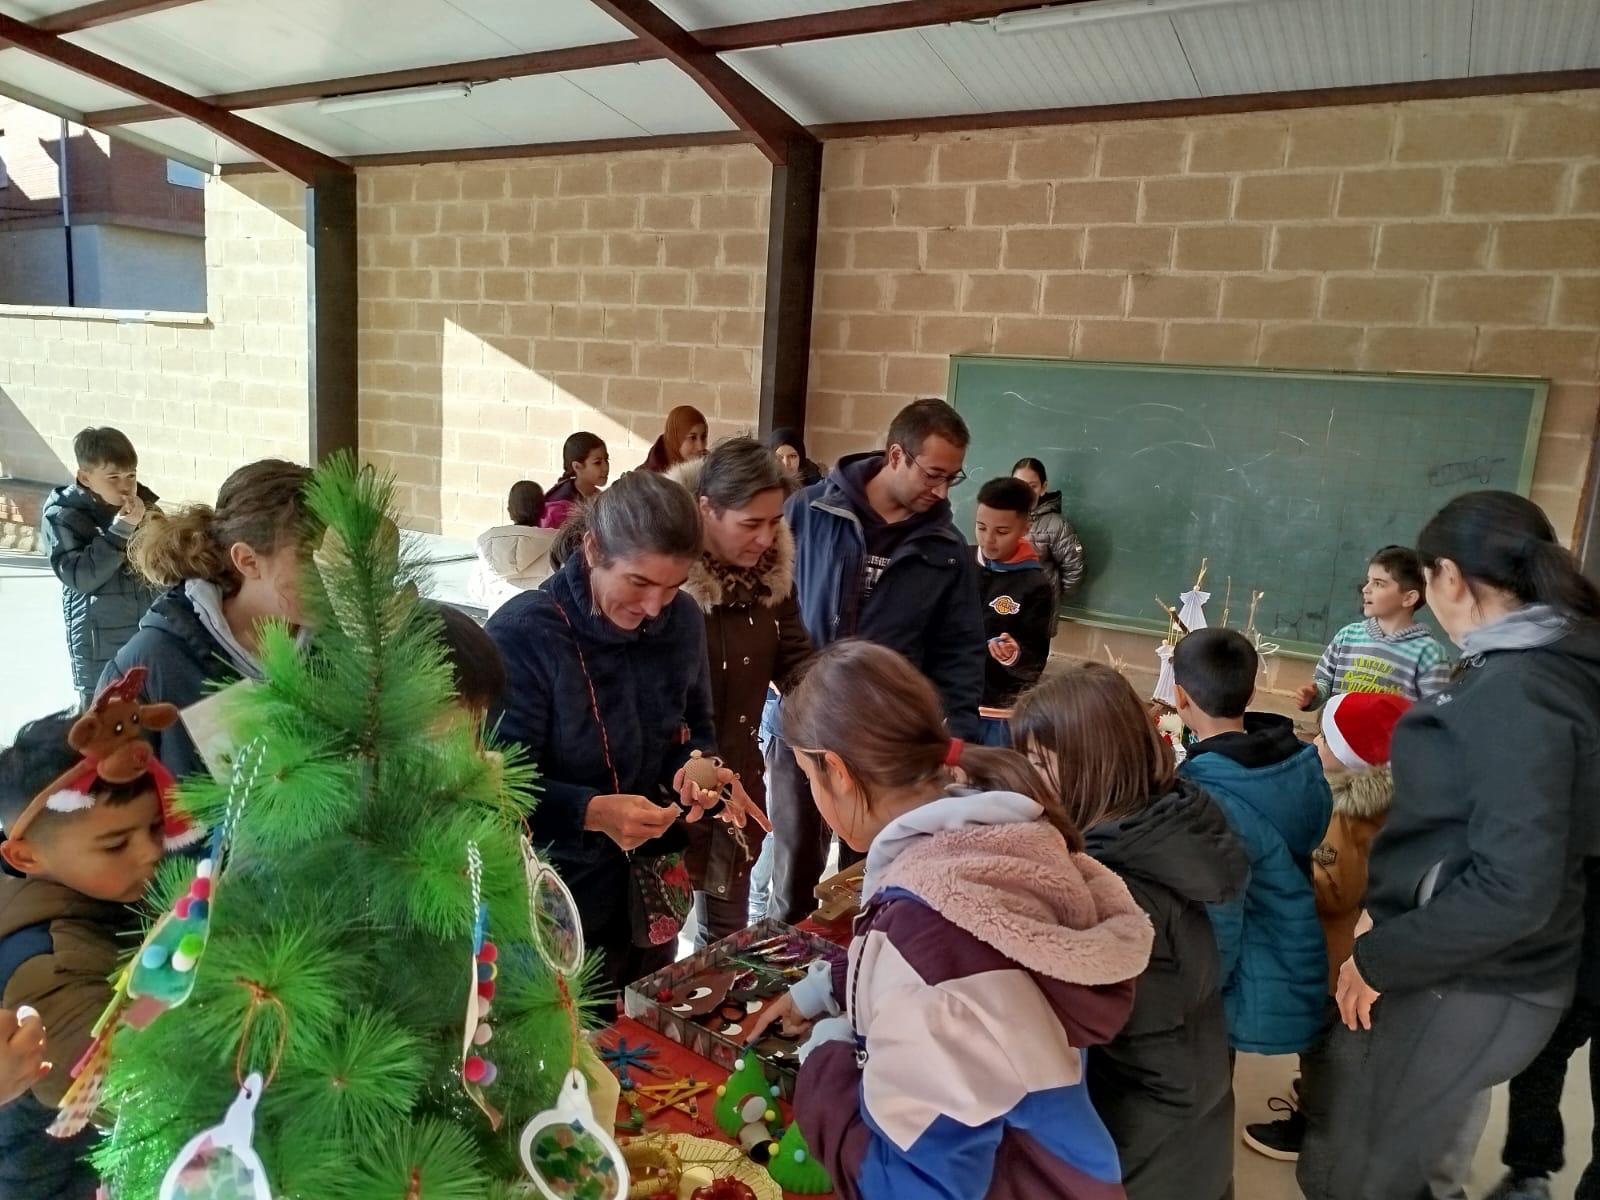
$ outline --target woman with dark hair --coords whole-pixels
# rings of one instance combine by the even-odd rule
[[[1481,1093],[1519,1073],[1544,1046],[1571,1000],[1584,936],[1586,859],[1600,852],[1596,781],[1600,776],[1600,598],[1536,504],[1508,492],[1476,492],[1452,499],[1424,528],[1418,539],[1431,611],[1463,654],[1455,676],[1444,690],[1416,704],[1399,723],[1391,747],[1396,803],[1371,853],[1366,907],[1371,921],[1337,976],[1341,1024],[1306,1062],[1303,1101],[1309,1127],[1297,1174],[1308,1198],[1423,1196],[1431,1170],[1452,1146]]]
[[[708,422],[699,410],[689,405],[682,405],[672,409],[667,415],[664,433],[657,438],[639,469],[648,472],[664,472],[686,461],[702,457],[707,453]]]
[[[479,562],[468,582],[468,596],[490,614],[519,592],[540,586],[552,572],[549,554],[557,533],[540,527],[547,501],[542,488],[534,481],[522,480],[512,485],[508,496],[507,509],[510,524],[491,528],[478,537],[476,546]]]
[[[1025,456],[1014,465],[1012,475],[1028,485],[1035,495],[1035,506],[1030,518],[1030,539],[1039,557],[1040,563],[1054,590],[1056,611],[1052,618],[1051,633],[1055,632],[1059,623],[1059,610],[1062,600],[1072,595],[1081,583],[1084,569],[1082,545],[1073,527],[1063,516],[1061,491],[1047,491],[1048,477],[1042,460]]]
[[[610,466],[607,446],[603,440],[593,433],[581,431],[568,436],[562,447],[563,473],[546,497],[540,527],[557,530],[563,526],[577,507],[597,495],[608,481]]]
[[[602,982],[617,988],[672,960],[676,938],[645,900],[652,862],[683,848],[679,817],[692,824],[710,810],[742,825],[749,801],[727,770],[721,781],[733,785],[726,805],[681,777],[692,751],[714,754],[716,747],[703,618],[692,600],[680,592],[703,545],[700,514],[686,489],[662,476],[637,471],[624,477],[579,512],[576,545],[559,573],[538,591],[523,592],[504,605],[485,627],[504,659],[508,683],[498,710],[500,736],[525,747],[539,771],[540,798],[529,820],[532,839],[545,848],[576,899],[587,944],[600,952]]]
[[[696,496],[705,544],[684,588],[705,614],[717,742],[726,766],[740,778],[757,806],[765,802],[763,752],[758,740],[763,708],[770,683],[785,691],[813,647],[800,620],[794,587],[794,543],[784,518],[784,503],[795,483],[772,452],[750,437],[737,437],[719,443],[705,458],[680,465],[670,474]],[[723,825],[701,822],[689,828],[688,868],[695,884],[698,937],[702,947],[746,926],[752,869],[761,848],[761,830],[752,822],[738,836]]]
[[[802,488],[821,482],[824,476],[821,466],[808,457],[801,430],[790,427],[777,427],[767,437],[767,445],[776,455],[784,470],[796,479]]]

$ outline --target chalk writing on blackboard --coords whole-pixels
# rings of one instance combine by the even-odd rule
[[[1494,468],[1506,461],[1504,457],[1480,456],[1472,460],[1440,464],[1429,469],[1427,475],[1429,486],[1442,487],[1476,478],[1480,483],[1487,484],[1492,481]]]

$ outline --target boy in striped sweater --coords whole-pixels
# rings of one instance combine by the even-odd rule
[[[1450,662],[1428,629],[1415,620],[1415,613],[1425,604],[1425,583],[1419,558],[1411,548],[1392,545],[1382,549],[1371,559],[1362,593],[1364,619],[1341,628],[1316,664],[1314,681],[1300,688],[1296,697],[1303,712],[1316,709],[1338,694],[1353,692],[1398,694],[1414,702],[1443,689],[1449,677]]]

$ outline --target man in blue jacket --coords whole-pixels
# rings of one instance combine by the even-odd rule
[[[947,494],[964,480],[963,464],[970,437],[961,415],[940,399],[923,399],[904,407],[889,427],[886,451],[844,457],[826,479],[791,497],[786,512],[796,545],[795,576],[800,615],[817,649],[844,638],[862,638],[898,651],[923,671],[941,693],[951,736],[977,741],[986,649],[975,561],[953,522]],[[769,915],[790,923],[802,919],[816,907],[813,891],[825,865],[830,834],[786,743],[774,736],[767,749],[769,812],[773,824],[774,857]]]

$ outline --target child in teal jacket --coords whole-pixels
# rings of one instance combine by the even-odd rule
[[[1289,718],[1247,711],[1259,665],[1256,651],[1240,633],[1224,629],[1205,629],[1180,640],[1173,657],[1179,715],[1200,739],[1189,751],[1180,773],[1206,790],[1220,806],[1250,858],[1251,880],[1242,898],[1210,907],[1224,978],[1223,995],[1233,1049],[1262,1054],[1295,1054],[1308,1048],[1324,1028],[1327,989],[1326,947],[1315,904],[1311,860],[1331,817],[1332,799],[1315,746],[1298,741]]]

